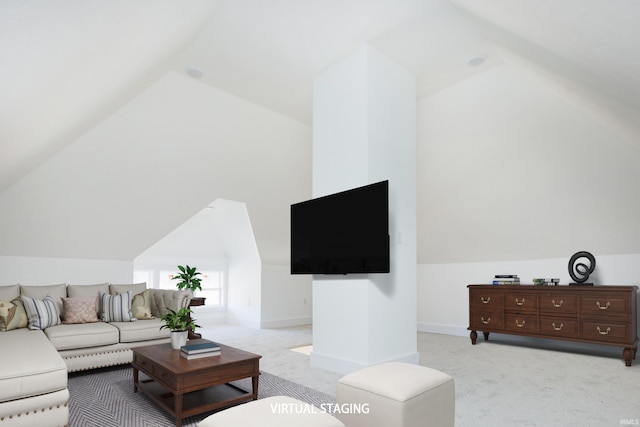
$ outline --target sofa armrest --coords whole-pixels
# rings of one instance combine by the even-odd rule
[[[167,313],[169,309],[176,311],[184,307],[188,307],[191,299],[191,292],[184,290],[150,289],[151,310],[151,314],[155,317],[159,318],[163,315]]]

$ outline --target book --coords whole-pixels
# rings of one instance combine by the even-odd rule
[[[214,342],[208,341],[204,342],[195,344],[189,344],[181,347],[181,351],[185,352],[187,354],[196,354],[206,352],[214,351],[218,351],[221,349],[219,344]]]
[[[513,280],[503,279],[496,279],[492,281],[493,286],[494,285],[518,285],[520,284],[520,280],[518,279]]]
[[[186,353],[181,350],[180,352],[180,356],[188,360],[189,360],[208,357],[217,356],[221,355],[221,350],[204,352],[203,353],[189,354]]]
[[[496,274],[492,282],[493,285],[515,285],[520,284],[520,280],[518,276],[517,275],[505,274]]]

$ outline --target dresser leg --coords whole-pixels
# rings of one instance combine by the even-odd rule
[[[472,343],[472,345],[474,345],[476,344],[477,336],[477,332],[474,330],[472,330],[470,334],[470,338]]]
[[[626,366],[629,367],[632,365],[632,361],[635,357],[635,353],[633,349],[631,348],[625,348],[623,352],[623,356],[625,361]]]
[[[489,340],[489,332],[483,332],[484,340],[487,341]]]

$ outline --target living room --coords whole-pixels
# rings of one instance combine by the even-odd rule
[[[311,278],[289,275],[289,209],[291,204],[312,198],[313,112],[313,77],[366,43],[416,74],[417,330],[423,332],[468,337],[468,283],[486,283],[497,273],[516,273],[527,282],[535,277],[559,277],[563,285],[571,282],[566,265],[572,253],[587,249],[598,258],[592,281],[600,285],[636,285],[640,251],[638,168],[640,62],[632,45],[637,36],[638,6],[575,2],[542,10],[525,1],[507,5],[495,0],[481,5],[459,1],[349,3],[350,7],[309,2],[304,10],[295,2],[205,2],[116,4],[94,8],[71,1],[48,6],[31,3],[1,5],[3,20],[17,22],[2,40],[3,78],[2,170],[0,188],[0,284],[131,283],[140,256],[194,218],[230,208],[241,210],[242,226],[214,225],[235,234],[185,242],[169,266],[204,258],[226,264],[226,321],[258,329],[310,323],[313,308]]]

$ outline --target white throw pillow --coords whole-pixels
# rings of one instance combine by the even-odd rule
[[[60,319],[60,313],[57,305],[51,296],[47,294],[43,300],[38,300],[23,295],[22,299],[29,321],[28,329],[37,330],[43,330],[48,327],[62,323]]]
[[[100,291],[99,296],[101,311],[101,319],[105,322],[128,322],[138,320],[131,314],[131,308],[132,292],[128,291],[117,295],[110,295]]]

